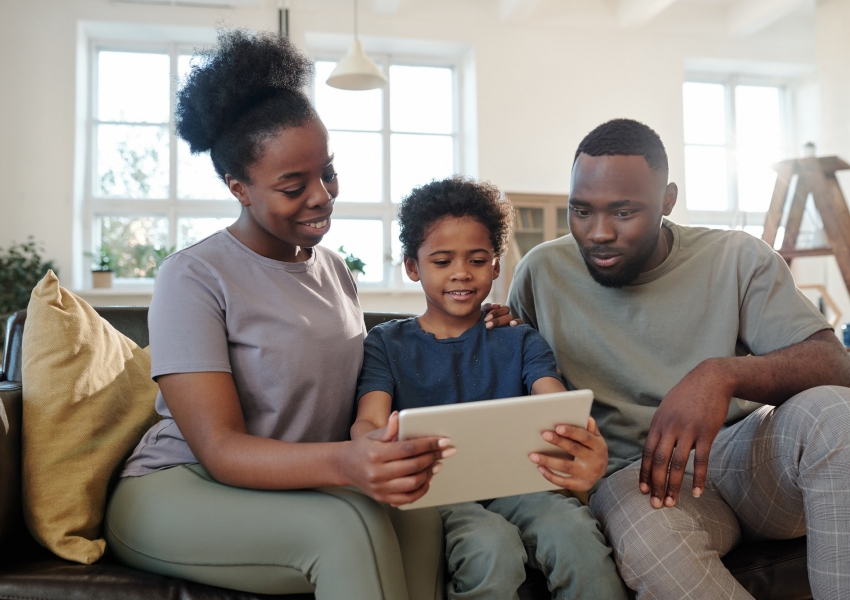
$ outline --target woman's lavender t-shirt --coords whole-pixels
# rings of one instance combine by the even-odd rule
[[[321,246],[313,247],[311,257],[303,263],[286,263],[259,256],[224,230],[165,259],[160,270],[149,312],[152,377],[175,373],[208,372],[232,372],[248,434],[292,442],[324,442],[348,439],[357,377],[362,362],[365,328],[354,282],[341,256]],[[137,476],[174,465],[198,462],[185,441],[160,393],[156,400],[156,410],[164,418],[147,432],[125,465],[122,476]]]
[[[417,318],[391,321],[372,328],[365,341],[364,359],[357,387],[357,399],[370,391],[383,391],[392,395],[392,410],[521,396],[530,393],[533,383],[543,377],[560,378],[554,354],[543,337],[527,325],[486,329],[483,317],[477,324],[456,338],[439,339],[421,329]]]

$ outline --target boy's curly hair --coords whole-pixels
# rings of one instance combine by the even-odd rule
[[[476,220],[486,227],[489,232],[495,255],[500,256],[505,252],[512,229],[514,217],[512,205],[497,187],[487,182],[477,182],[471,179],[455,176],[441,180],[435,180],[427,184],[414,188],[401,202],[398,213],[398,219],[400,227],[400,238],[405,256],[415,259],[430,226],[445,217],[468,217]]]
[[[318,117],[302,88],[312,80],[314,69],[312,62],[284,37],[271,33],[253,33],[239,29],[219,30],[216,47],[198,53],[198,59],[177,93],[176,124],[177,134],[188,143],[193,154],[209,151],[217,174],[223,181],[226,174],[248,182],[247,168],[260,157],[263,142],[282,129],[299,125]]]

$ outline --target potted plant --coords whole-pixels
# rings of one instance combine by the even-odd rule
[[[12,243],[8,249],[0,248],[0,340],[4,337],[6,317],[16,311],[27,307],[32,290],[49,269],[58,272],[57,268],[52,261],[44,261],[42,257],[43,248],[31,235],[25,243]]]
[[[113,266],[116,266],[116,261],[114,256],[109,249],[105,247],[101,247],[97,253],[85,253],[92,261],[92,284],[93,288],[111,288],[113,281]]]
[[[152,252],[154,258],[155,264],[153,271],[154,277],[156,276],[161,265],[165,258],[172,254],[176,251],[176,246],[159,246],[152,249],[154,250]]]
[[[350,253],[345,251],[344,246],[341,245],[338,249],[339,253],[343,256],[347,266],[351,272],[356,283],[360,277],[358,276],[365,274],[365,263],[359,258]]]

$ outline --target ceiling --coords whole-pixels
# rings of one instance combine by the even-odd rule
[[[684,21],[691,20],[710,20],[719,23],[731,37],[746,37],[760,32],[779,22],[798,20],[804,16],[811,19],[817,0],[380,0],[358,0],[361,14],[420,16],[452,9],[468,9],[509,24],[584,24],[592,21],[625,29],[636,29],[664,19]],[[353,10],[355,0],[113,0],[117,2],[125,2],[183,6],[204,6],[258,8],[272,8],[282,5],[320,10]]]

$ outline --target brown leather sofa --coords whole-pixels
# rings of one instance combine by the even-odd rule
[[[62,560],[38,545],[27,532],[22,519],[20,478],[21,456],[21,347],[27,311],[19,311],[8,319],[0,383],[0,418],[0,447],[0,600],[56,600],[63,599],[98,600],[116,599],[221,600],[258,600],[278,597],[237,592],[143,572],[123,566],[107,555],[94,565],[81,565]],[[762,542],[739,547],[722,560],[755,599],[802,600],[811,598],[806,569],[806,539]],[[101,316],[141,346],[148,345],[147,307],[103,307],[97,309]],[[526,600],[550,598],[545,581],[539,572],[530,571],[528,579],[520,591],[520,597]],[[386,313],[365,313],[366,327],[403,315]],[[299,594],[279,597],[291,600],[307,600],[314,596]]]

